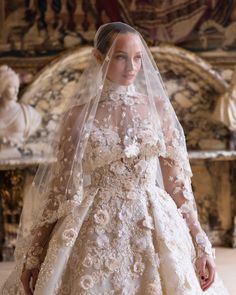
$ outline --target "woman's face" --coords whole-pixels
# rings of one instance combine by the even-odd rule
[[[142,62],[141,61],[141,41],[138,35],[131,33],[126,33],[124,34],[119,34],[115,39],[115,44],[110,57],[108,70],[107,73],[107,78],[113,82],[122,85],[127,86],[131,84],[135,79],[141,67]]]
[[[8,83],[7,84],[3,95],[3,99],[8,100],[12,100],[16,101],[17,99],[18,92],[19,86],[20,85],[16,82],[12,81]]]

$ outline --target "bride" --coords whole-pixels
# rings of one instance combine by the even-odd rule
[[[52,166],[39,168],[32,187],[32,192],[37,193],[41,205],[30,234],[19,234],[15,255],[16,261],[16,268],[6,282],[2,290],[2,294],[27,294],[48,295],[52,294],[85,295],[150,295],[229,294],[215,271],[214,253],[211,244],[199,223],[190,180],[192,175],[187,153],[184,134],[168,98],[156,65],[146,44],[138,32],[128,25],[118,22],[101,25],[95,36],[94,47],[89,64],[80,79],[76,92],[63,116],[60,126],[55,132],[55,142],[57,142],[57,162]]]

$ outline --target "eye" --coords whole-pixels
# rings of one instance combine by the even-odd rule
[[[141,60],[141,56],[139,55],[137,56],[135,56],[135,60]]]
[[[116,59],[121,60],[125,60],[126,58],[126,56],[122,55],[118,55],[117,54]]]

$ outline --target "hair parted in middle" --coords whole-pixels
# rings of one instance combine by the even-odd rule
[[[114,23],[109,23],[103,26],[101,26],[97,33],[95,37],[94,45],[97,50],[99,50],[100,53],[105,54],[107,53],[111,45],[111,41],[114,35],[117,34],[123,34],[130,33],[137,34],[137,31],[128,25],[124,23],[120,22],[116,22]]]

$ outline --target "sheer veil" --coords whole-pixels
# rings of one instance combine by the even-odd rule
[[[117,22],[103,25],[97,31],[94,42],[94,49],[87,67],[81,76],[75,92],[68,105],[57,127],[51,144],[56,152],[57,160],[54,164],[39,167],[29,194],[33,194],[38,201],[38,205],[33,214],[35,218],[30,232],[20,230],[16,250],[16,258],[20,270],[27,259],[30,247],[36,232],[45,230],[48,236],[53,235],[46,230],[52,225],[56,225],[53,229],[54,238],[62,241],[62,245],[58,252],[66,260],[77,236],[98,188],[91,186],[91,172],[105,164],[100,159],[100,153],[104,152],[97,150],[97,159],[87,157],[89,149],[97,147],[90,145],[89,140],[93,133],[102,130],[103,134],[112,133],[118,135],[119,146],[114,152],[114,156],[120,157],[127,162],[141,154],[142,145],[140,144],[143,139],[150,148],[150,153],[156,153],[160,159],[154,164],[157,165],[156,184],[163,190],[166,184],[166,176],[162,167],[176,166],[177,176],[170,181],[177,183],[184,183],[182,190],[186,199],[196,209],[191,189],[190,179],[192,175],[187,152],[184,133],[171,104],[156,64],[142,36],[133,28],[125,24]],[[141,65],[136,77],[129,85],[120,84],[118,72],[113,71],[112,76],[118,79],[111,80],[108,74],[113,67],[114,58],[122,62],[123,57],[117,54],[117,44],[123,34],[128,32],[136,35],[140,53],[137,57]],[[139,133],[135,132],[140,128],[145,131],[145,138],[140,138]],[[35,261],[31,258],[28,264],[34,265],[39,261],[34,257]],[[108,158],[107,162],[114,160]]]

